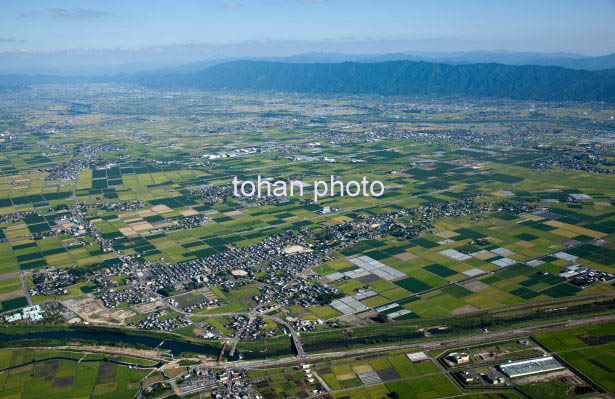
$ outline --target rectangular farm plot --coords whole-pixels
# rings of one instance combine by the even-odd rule
[[[400,397],[407,398],[437,398],[458,395],[459,391],[451,381],[445,376],[441,374],[428,376],[407,380],[386,383],[385,386],[392,392],[394,391],[400,393]]]
[[[377,372],[372,370],[372,371],[365,372],[363,373],[359,373],[358,376],[361,381],[363,385],[373,385],[382,383],[382,381],[380,377]]]
[[[356,299],[352,297],[348,296],[343,298],[332,301],[330,305],[332,307],[345,315],[353,314],[369,309]]]
[[[496,257],[497,255],[490,251],[486,250],[483,249],[472,253],[470,255],[475,258],[482,260],[487,260]]]
[[[475,277],[485,273],[483,270],[477,268],[473,268],[463,272],[463,274],[469,277]]]
[[[369,274],[373,274],[383,279],[388,281],[405,276],[405,274],[393,268],[382,263],[367,256],[359,256],[361,257],[347,259],[352,263],[362,269],[365,273],[365,275]],[[359,272],[357,273],[361,274],[364,272]]]
[[[472,257],[468,255],[451,248],[438,252],[441,254],[455,260],[460,261],[466,260],[471,258]]]
[[[456,274],[457,274],[457,272],[445,266],[437,264],[433,264],[425,267],[423,268],[439,276],[444,278],[452,276]]]
[[[431,289],[433,287],[417,279],[412,277],[407,278],[393,283],[404,289],[411,292],[416,293],[422,292]]]
[[[502,257],[491,262],[491,263],[501,267],[505,267],[513,265],[517,263],[515,260],[506,257]]]

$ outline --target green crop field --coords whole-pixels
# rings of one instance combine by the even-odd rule
[[[535,335],[539,341],[575,368],[608,391],[613,392],[615,388],[613,381],[615,370],[615,344],[613,340],[613,333],[615,329],[615,323],[608,323],[595,326],[574,328]]]
[[[73,352],[63,352],[4,349],[0,351],[1,368],[19,366],[0,374],[2,383],[0,396],[4,398],[39,398],[43,397],[60,398],[123,398],[134,395],[139,389],[141,379],[150,371],[135,369],[104,362],[77,362],[83,355]],[[52,359],[55,357],[67,357],[75,360]],[[32,360],[43,360],[39,362],[27,364]]]
[[[607,103],[528,102],[523,100],[437,97],[385,97],[188,90],[169,91],[122,84],[34,85],[25,91],[6,91],[0,99],[0,299],[2,333],[24,333],[19,339],[3,341],[3,367],[26,363],[34,357],[20,346],[63,345],[114,345],[117,358],[135,357],[151,363],[180,357],[185,367],[216,358],[224,346],[221,361],[285,359],[295,356],[401,345],[477,334],[612,313],[615,271],[615,187],[613,183],[612,112]],[[431,398],[467,395],[433,361],[416,363],[398,353],[338,363],[318,374],[337,397],[385,397],[396,391],[401,397]],[[140,390],[144,372],[119,365],[59,360],[33,364],[0,373],[2,397],[35,397],[45,391],[52,397],[130,397]],[[538,336],[539,341],[608,391],[612,390],[611,327],[572,334],[557,331]],[[266,373],[258,391],[266,398],[306,396],[323,387],[294,370]],[[263,191],[282,183],[304,181],[303,193],[243,196],[233,182],[257,182],[260,175]],[[146,378],[154,396],[173,392],[159,371]],[[502,359],[539,355],[536,348],[508,348]],[[507,390],[491,394],[471,393],[477,398],[514,398],[517,394]],[[367,185],[382,182],[382,196],[360,190],[363,177]],[[74,338],[64,341],[45,331],[70,330]],[[316,195],[315,189],[333,181],[336,192]],[[193,385],[188,377],[174,376],[184,391]],[[360,186],[356,196],[348,189],[354,180]],[[113,330],[113,340],[96,329]],[[374,384],[362,373],[377,373]],[[126,348],[137,346],[143,359]],[[23,338],[36,331],[37,339]]]

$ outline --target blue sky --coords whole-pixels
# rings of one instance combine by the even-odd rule
[[[521,51],[575,52],[594,55],[615,52],[615,2],[611,0],[489,0],[442,0],[432,1],[394,0],[238,0],[234,1],[202,0],[139,0],[26,1],[2,0],[0,7],[0,52],[15,51],[48,51],[72,49],[136,49],[148,47],[181,45],[192,43],[215,45],[237,44],[253,41],[287,41],[338,42],[344,51],[343,42],[373,41],[394,43],[408,51],[440,51],[490,49]],[[359,52],[360,48],[349,46],[349,52]]]

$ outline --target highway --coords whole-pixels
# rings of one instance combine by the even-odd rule
[[[390,352],[403,350],[422,351],[437,349],[443,350],[502,340],[509,340],[547,331],[615,321],[615,314],[597,316],[581,319],[573,319],[564,321],[544,323],[525,327],[486,333],[464,337],[460,337],[424,342],[365,348],[336,352],[331,352],[308,355],[301,349],[301,353],[294,358],[289,358],[270,360],[228,362],[213,367],[220,369],[250,369],[295,364],[299,361],[306,362],[334,358],[347,357],[372,353]],[[284,325],[288,325],[284,320],[271,316],[259,315],[271,319]],[[208,386],[192,390],[189,393],[195,393],[212,387]],[[175,378],[165,379],[165,381],[175,387]],[[249,313],[227,313],[217,315],[245,315]],[[144,387],[134,397],[140,398]],[[322,385],[327,388],[329,387],[317,376]],[[189,392],[180,393],[176,390],[181,395]],[[297,341],[300,342],[297,335]]]
[[[251,311],[252,312],[222,313],[214,313],[206,315],[211,317],[226,316],[247,316],[250,321],[257,317],[269,319],[277,323],[285,326],[290,333],[298,358],[310,358],[304,351],[299,335],[289,323],[282,319],[272,316]],[[419,293],[413,294],[412,297],[423,295],[432,291],[437,290],[463,282],[473,280],[478,277],[494,272],[485,272],[480,275],[472,276],[456,282],[452,282],[444,286],[435,287]],[[232,348],[229,355],[233,356],[243,330],[238,330],[232,340]],[[195,316],[200,315],[184,311],[173,305],[167,302],[167,303],[174,311],[187,316]],[[555,251],[526,260],[526,262],[566,250],[566,247]],[[597,239],[591,240],[590,243],[596,243],[601,239],[612,237],[613,234]],[[579,243],[579,244],[568,246],[568,249],[587,244],[588,243]],[[502,267],[497,271],[515,266],[519,263],[515,263],[514,265]]]
[[[301,356],[301,360],[308,361],[329,358],[353,356],[374,353],[410,349],[423,351],[437,349],[444,349],[483,343],[495,340],[512,339],[519,337],[523,337],[541,332],[615,321],[615,313],[610,315],[598,316],[581,319],[572,319],[564,321],[544,323],[510,330],[505,330],[490,332],[464,337],[458,337],[440,340],[432,340],[425,342],[416,342],[408,344],[400,344],[388,346],[382,346],[335,352],[330,352],[314,354],[307,354]],[[237,361],[228,363],[221,366],[228,368],[254,368],[274,366],[289,363],[297,362],[297,358],[269,360],[247,361]]]

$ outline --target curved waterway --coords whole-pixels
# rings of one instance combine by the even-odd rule
[[[160,348],[169,352],[175,356],[185,353],[194,353],[211,357],[217,358],[220,351],[220,347],[205,343],[199,344],[168,339],[161,341],[161,339],[144,335],[98,330],[96,332],[64,330],[50,330],[48,331],[39,331],[27,334],[10,334],[0,333],[0,342],[11,342],[43,339],[60,340],[64,341],[71,340],[81,340],[103,344],[107,343],[118,344],[126,344],[134,346],[145,346],[151,348]],[[247,360],[288,355],[289,357],[294,354],[290,351],[281,350],[279,351],[253,352],[238,352],[232,358],[228,356],[228,351],[225,355],[226,360],[238,360],[240,357]]]

